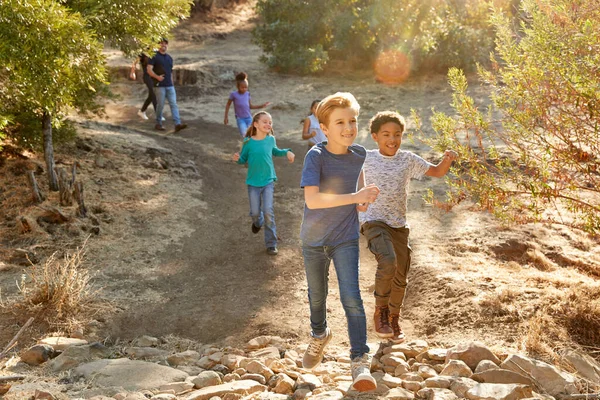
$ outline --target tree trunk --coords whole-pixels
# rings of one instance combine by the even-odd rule
[[[64,168],[59,168],[57,172],[58,172],[59,197],[60,206],[70,206],[73,202],[72,192],[73,186],[73,182]]]
[[[87,215],[87,209],[84,202],[83,185],[81,182],[76,182],[75,181],[74,186],[73,196],[77,202],[79,206],[78,211],[79,216],[82,217],[86,217]]]
[[[28,171],[27,175],[30,188],[31,189],[33,202],[36,204],[42,203],[45,199],[45,197],[41,191],[37,183],[37,181],[34,174],[34,171]]]
[[[59,189],[58,182],[55,170],[52,137],[52,131],[51,116],[47,111],[43,113],[42,121],[42,125],[44,148],[44,154],[46,165],[49,184],[49,189],[52,191],[58,191]]]

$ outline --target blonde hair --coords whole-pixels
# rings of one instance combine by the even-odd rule
[[[261,111],[254,114],[251,125],[249,126],[245,136],[245,138],[249,138],[256,135],[257,131],[257,129],[254,125],[255,122],[259,121],[259,120],[262,115],[266,115],[272,119],[271,115],[267,112],[265,111]],[[271,131],[267,133],[270,135],[274,135],[274,132],[272,128]]]
[[[340,108],[350,108],[355,111],[356,115],[358,116],[360,109],[360,107],[355,97],[350,92],[337,92],[335,94],[328,96],[321,101],[317,107],[315,114],[321,124],[327,125],[329,122],[329,117],[334,110]]]

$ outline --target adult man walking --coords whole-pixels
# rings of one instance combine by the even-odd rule
[[[149,62],[147,68],[147,73],[151,76],[155,83],[154,91],[156,96],[157,103],[156,116],[156,121],[155,130],[164,131],[165,129],[162,125],[162,114],[166,100],[169,104],[173,120],[175,124],[175,133],[187,127],[187,125],[181,123],[178,107],[176,101],[176,93],[174,88],[172,75],[173,67],[173,59],[167,52],[168,44],[168,40],[164,38],[159,43],[159,50]]]

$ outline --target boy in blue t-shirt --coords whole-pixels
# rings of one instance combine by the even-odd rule
[[[326,344],[331,340],[332,334],[327,326],[326,313],[329,267],[333,259],[338,279],[341,300],[347,320],[351,350],[352,388],[361,392],[376,389],[376,383],[370,372],[369,348],[367,344],[366,318],[359,286],[359,235],[358,210],[365,210],[368,203],[374,202],[380,190],[374,185],[365,186],[362,170],[366,154],[365,148],[353,143],[357,133],[357,118],[360,106],[351,93],[337,93],[321,100],[315,113],[328,140],[316,145],[306,154],[301,181],[305,197],[305,206],[301,232],[302,248],[308,286],[311,327],[311,341],[303,357],[303,367],[310,370],[321,363]]]

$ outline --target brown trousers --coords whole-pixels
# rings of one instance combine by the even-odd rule
[[[361,233],[367,238],[369,250],[375,255],[378,265],[375,280],[375,297],[377,306],[389,306],[391,314],[399,314],[402,306],[408,281],[407,277],[410,267],[412,249],[409,244],[409,228],[393,228],[380,221],[372,221],[362,224]]]

